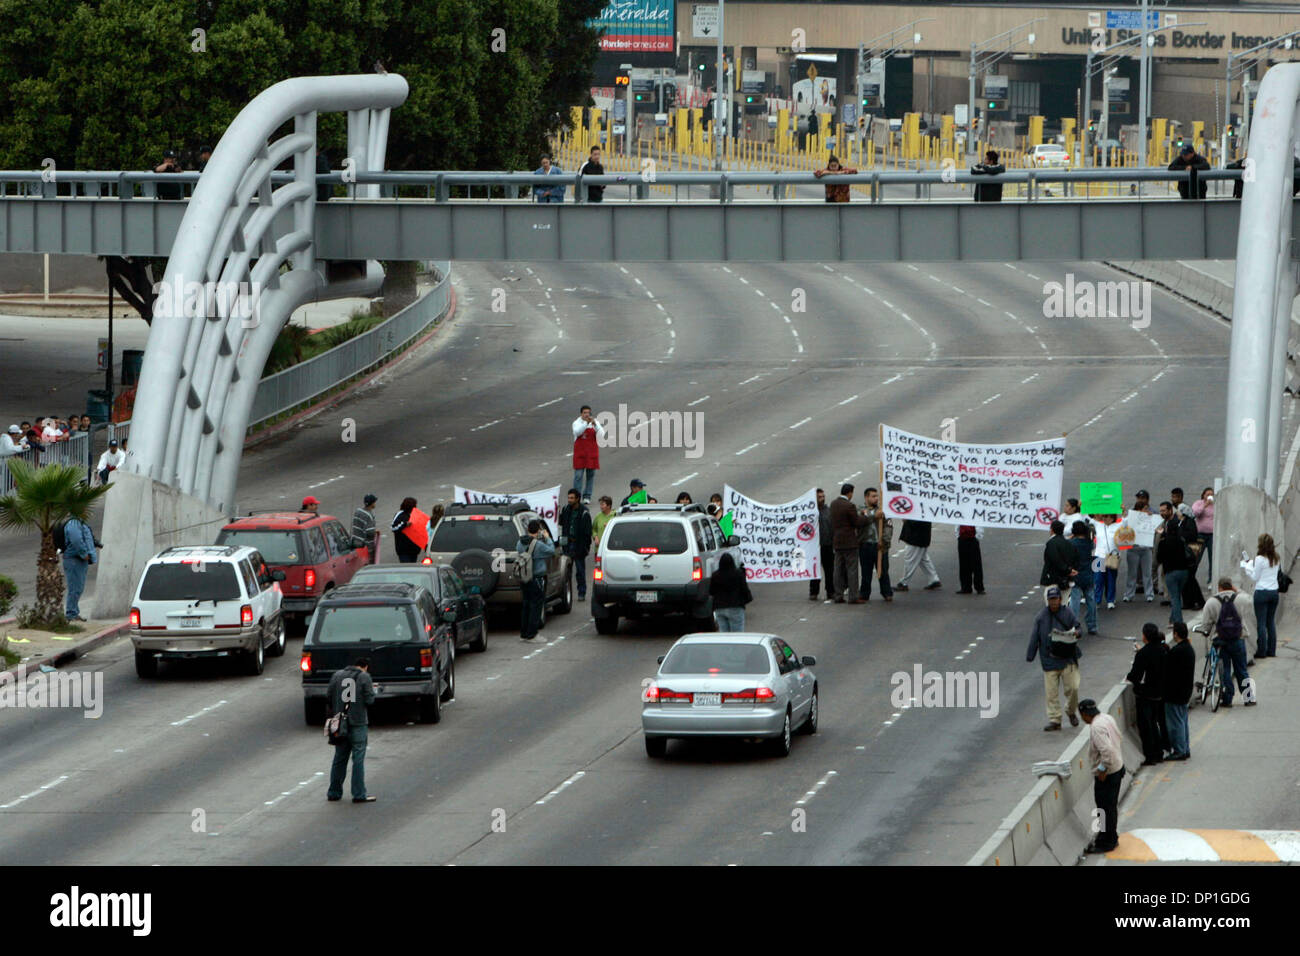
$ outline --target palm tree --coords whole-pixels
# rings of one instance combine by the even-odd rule
[[[36,616],[47,624],[58,624],[63,616],[63,580],[53,538],[53,529],[69,517],[87,521],[96,503],[111,485],[92,487],[85,482],[83,469],[71,466],[53,464],[38,468],[22,460],[10,459],[8,466],[14,482],[14,492],[0,497],[0,529],[39,530],[41,537],[36,584]]]

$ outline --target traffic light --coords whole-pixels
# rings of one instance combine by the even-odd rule
[[[646,102],[649,94],[642,92],[638,92],[634,94],[634,98],[635,102],[639,103]]]
[[[1226,131],[1227,137],[1231,139],[1236,137],[1236,131],[1235,126],[1230,124],[1226,127]]]
[[[995,111],[999,109],[997,101],[989,100],[987,104],[987,109],[990,111]]]
[[[745,101],[746,105],[755,103],[757,101],[757,97],[752,94],[747,94],[745,97]]]

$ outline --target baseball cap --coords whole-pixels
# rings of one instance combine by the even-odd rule
[[[12,434],[21,434],[21,428],[16,424],[11,424],[8,428],[8,432]]]
[[[1089,698],[1079,701],[1078,710],[1082,713],[1091,716],[1097,715],[1100,711],[1094,699]]]
[[[1181,156],[1182,155],[1188,154],[1196,152],[1193,146],[1189,144],[1185,144],[1179,151]]]
[[[171,149],[167,149],[163,151],[163,158],[176,158],[177,154],[175,150]]]
[[[1149,498],[1150,496],[1148,490],[1143,489],[1136,492],[1136,497],[1141,498]]]
[[[376,503],[378,499],[376,495],[372,494],[367,494],[364,498],[364,504],[367,505],[374,503]]]
[[[118,439],[112,439],[108,442],[110,447],[115,447],[119,445]]]
[[[303,498],[302,503],[303,507],[310,505],[319,505],[320,501],[314,496],[309,495]]]
[[[1049,599],[1054,597],[1059,598],[1061,597],[1061,589],[1057,586],[1049,586],[1046,591],[1045,597]]]
[[[639,479],[635,478],[631,480],[630,485],[632,487],[645,487],[645,483]]]

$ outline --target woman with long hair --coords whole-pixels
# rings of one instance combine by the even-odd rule
[[[400,509],[393,519],[391,527],[394,537],[394,544],[400,563],[413,563],[417,561],[421,550],[420,546],[414,542],[406,532],[407,528],[411,526],[414,512],[417,506],[417,500],[412,497],[405,497],[402,502]]]
[[[1281,565],[1272,536],[1262,533],[1258,538],[1256,555],[1252,561],[1248,557],[1240,563],[1242,568],[1255,584],[1253,602],[1257,625],[1257,642],[1255,660],[1275,656],[1276,644],[1275,614],[1279,601],[1279,573]]]

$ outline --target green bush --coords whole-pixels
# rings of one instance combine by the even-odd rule
[[[39,615],[36,608],[27,605],[23,605],[18,608],[16,615],[17,626],[21,629],[35,629],[61,633],[68,631],[69,627],[67,619],[62,611],[57,612],[54,616],[46,618]]]
[[[18,590],[14,582],[8,577],[0,575],[0,615],[6,614],[11,608],[13,600],[18,595]]]

